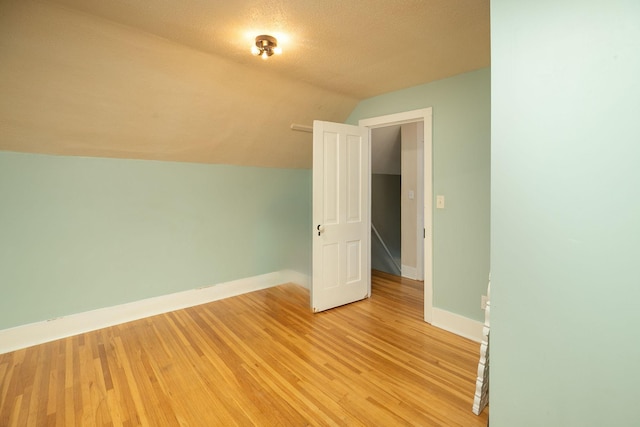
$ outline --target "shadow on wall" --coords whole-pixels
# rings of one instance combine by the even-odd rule
[[[372,174],[372,182],[371,219],[393,259],[389,255],[372,229],[371,242],[371,268],[396,275],[402,274],[395,265],[400,265],[401,251],[401,175]]]

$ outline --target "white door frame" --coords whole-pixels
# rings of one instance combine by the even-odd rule
[[[423,212],[425,236],[422,248],[424,259],[424,320],[432,324],[433,295],[433,196],[432,173],[433,169],[432,154],[432,107],[416,110],[358,120],[359,126],[368,128],[371,135],[371,129],[388,126],[422,121],[424,141],[423,148],[423,175],[424,179],[423,194]],[[371,159],[369,155],[369,162],[371,165]],[[420,153],[420,143],[418,151]]]

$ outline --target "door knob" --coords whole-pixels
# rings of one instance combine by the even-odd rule
[[[317,225],[318,236],[322,235],[321,234],[324,230],[324,226],[320,225]]]

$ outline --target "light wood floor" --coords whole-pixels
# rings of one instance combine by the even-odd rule
[[[308,290],[294,285],[285,285],[92,332],[6,354],[0,356],[0,426],[103,426],[108,425],[187,426],[302,426],[306,425],[391,426],[486,426],[487,410],[479,418],[471,413],[479,345],[425,324],[422,319],[422,283],[374,272],[372,298],[315,315],[310,312]]]

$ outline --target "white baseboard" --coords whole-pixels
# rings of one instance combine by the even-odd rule
[[[417,268],[408,266],[406,265],[401,265],[401,273],[402,277],[408,278],[413,280],[417,280],[418,276],[417,272]]]
[[[482,341],[482,337],[483,323],[465,317],[442,309],[434,308],[432,310],[432,325],[448,331],[460,336],[470,339],[479,343]]]
[[[282,270],[281,272],[283,281],[281,283],[293,283],[306,288],[310,290],[311,284],[311,276],[292,270]]]
[[[91,331],[176,310],[198,305],[286,283],[294,283],[309,288],[309,276],[290,270],[275,272],[233,281],[171,294],[150,298],[120,305],[74,314],[53,319],[0,330],[0,354]]]

